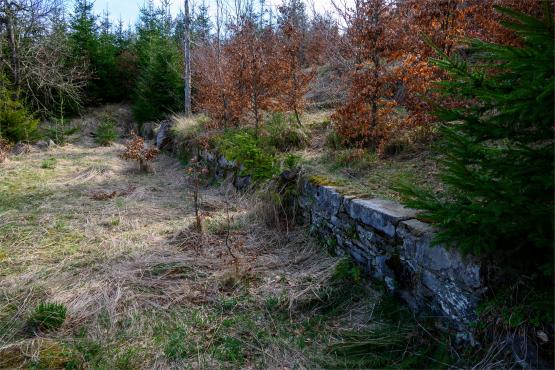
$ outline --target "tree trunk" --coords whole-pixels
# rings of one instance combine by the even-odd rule
[[[302,123],[301,122],[300,117],[296,104],[295,104],[293,108],[295,116],[296,121],[298,126],[301,127],[302,127]]]
[[[14,88],[14,99],[18,98],[17,94],[18,94],[20,85],[19,76],[19,62],[17,46],[16,29],[15,21],[16,21],[14,12],[12,8],[11,9],[12,5],[8,3],[7,7],[5,23],[6,27],[7,35],[8,46],[11,54],[10,57],[10,65]]]
[[[189,0],[185,0],[184,5],[185,10],[184,29],[184,60],[185,64],[184,73],[184,108],[186,117],[192,115],[191,102],[191,72],[190,49],[191,45],[190,34],[190,19],[189,4]]]

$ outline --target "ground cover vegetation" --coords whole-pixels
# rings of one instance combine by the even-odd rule
[[[193,3],[190,14],[171,15],[169,1],[143,3],[137,23],[127,27],[108,13],[95,14],[91,0],[0,0],[0,354],[0,366],[123,368],[187,366],[198,367],[450,367],[511,367],[515,361],[502,347],[508,338],[532,338],[541,357],[553,362],[553,183],[554,51],[553,2],[532,0],[357,0],[333,3],[333,12],[319,13],[302,0],[285,0],[278,6],[250,0]],[[363,272],[349,260],[325,254],[326,240],[318,240],[293,225],[295,189],[280,184],[282,172],[307,175],[316,183],[336,186],[343,194],[391,198],[423,211],[418,217],[438,227],[437,242],[486,260],[489,291],[479,309],[474,334],[480,346],[465,350],[449,335],[396,306],[376,287],[369,289]],[[192,148],[216,152],[241,165],[239,176],[251,178],[255,192],[237,193],[227,183],[214,180]],[[137,135],[167,119],[180,164]],[[192,115],[182,114],[188,86],[192,91]],[[183,41],[189,29],[190,61]],[[186,66],[191,64],[191,85],[187,85]]]

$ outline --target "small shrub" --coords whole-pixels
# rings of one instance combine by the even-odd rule
[[[51,157],[42,161],[41,166],[41,168],[46,169],[54,169],[57,163],[57,162],[56,158]]]
[[[25,141],[34,140],[37,136],[37,129],[39,121],[32,116],[20,101],[13,99],[13,93],[5,88],[5,82],[0,74],[0,136],[3,137],[12,142]]]
[[[279,167],[276,163],[275,158],[268,150],[261,145],[260,139],[248,131],[238,131],[234,132],[229,132],[220,137],[217,141],[216,145],[219,152],[227,158],[231,160],[235,160],[243,166],[241,175],[250,175],[255,182],[271,178],[279,172]]]
[[[344,258],[336,265],[331,279],[337,282],[356,284],[360,283],[362,278],[362,272],[361,268],[354,263],[351,258]]]
[[[118,133],[116,127],[116,123],[110,115],[107,115],[102,118],[102,121],[95,131],[95,142],[100,145],[104,146],[108,146],[112,143],[118,139]]]
[[[159,152],[157,148],[146,146],[143,138],[134,134],[133,135],[132,139],[127,142],[124,150],[120,155],[121,158],[127,160],[134,160],[138,162],[140,167],[140,170],[144,172],[151,172],[151,167],[150,162],[157,156]]]
[[[4,162],[8,155],[11,149],[11,146],[8,141],[0,137],[0,163]]]
[[[300,127],[292,121],[291,117],[287,118],[284,113],[280,112],[272,113],[270,120],[267,122],[265,127],[268,134],[267,140],[269,145],[280,151],[286,151],[305,147],[308,142],[308,136],[304,128]]]
[[[289,154],[284,158],[283,162],[283,166],[282,166],[284,170],[294,170],[298,168],[300,166],[302,159],[300,156],[293,154]]]
[[[344,147],[343,145],[342,138],[338,135],[336,131],[332,131],[326,136],[325,143],[326,147],[336,150]]]
[[[34,312],[31,315],[28,322],[30,328],[34,331],[46,331],[55,330],[61,327],[65,320],[67,311],[66,307],[62,304],[47,302],[45,303],[41,303],[36,307]]]
[[[47,138],[55,143],[59,145],[65,144],[67,136],[71,135],[79,130],[79,127],[70,127],[67,121],[64,116],[65,112],[63,100],[60,102],[59,111],[57,115],[52,112],[51,116],[46,127],[43,128],[44,133]]]

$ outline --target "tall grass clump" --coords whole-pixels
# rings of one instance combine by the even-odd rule
[[[50,302],[46,302],[38,304],[29,318],[28,324],[32,331],[48,331],[55,330],[61,327],[65,320],[67,311],[66,307],[62,304]]]
[[[285,151],[302,148],[306,146],[308,142],[308,135],[305,128],[293,122],[293,117],[289,117],[281,112],[274,112],[264,126],[268,135],[266,139],[269,145],[280,151]]]

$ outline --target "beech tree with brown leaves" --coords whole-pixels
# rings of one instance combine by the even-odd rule
[[[242,112],[242,118],[247,112],[251,114],[255,125],[255,132],[258,133],[262,120],[262,112],[276,109],[280,104],[277,91],[282,73],[279,73],[280,64],[277,55],[275,34],[271,28],[258,29],[253,19],[243,18],[238,24],[233,26],[233,37],[227,46],[226,51],[229,56],[230,65],[229,72],[233,77],[233,84],[231,100],[239,104],[238,110]]]
[[[282,76],[281,87],[282,91],[281,98],[282,107],[286,110],[292,110],[298,125],[302,126],[300,115],[306,106],[305,96],[308,90],[309,83],[314,76],[313,72],[303,68],[302,63],[302,36],[301,31],[292,21],[287,21],[281,25],[282,40],[280,51],[282,56],[280,62],[277,66]]]
[[[394,49],[395,37],[390,26],[393,19],[393,13],[387,1],[383,0],[357,0],[354,8],[344,15],[348,23],[347,39],[351,47],[350,58],[355,62],[349,78],[349,93],[346,103],[339,108],[333,115],[337,130],[347,143],[358,145],[365,145],[371,149],[380,149],[389,133],[390,129],[390,119],[397,103],[392,99],[394,91],[394,83],[396,75],[396,67],[389,64]]]

